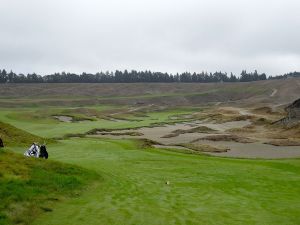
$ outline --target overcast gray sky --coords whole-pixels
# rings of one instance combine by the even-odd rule
[[[242,69],[255,70],[275,75],[296,70],[300,71],[300,0],[294,0],[0,0],[0,67],[13,70],[18,73],[36,72],[42,74],[65,71],[70,72],[91,72],[120,69],[152,70],[166,72],[182,72],[186,71],[195,72],[220,70],[239,74]]]

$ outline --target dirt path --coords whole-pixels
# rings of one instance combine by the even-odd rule
[[[273,97],[277,94],[278,90],[279,89],[274,89],[270,96],[271,97]]]

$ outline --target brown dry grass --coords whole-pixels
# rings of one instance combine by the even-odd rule
[[[146,138],[143,138],[135,140],[137,141],[138,145],[141,149],[145,149],[153,146],[154,145],[161,145],[162,147],[162,144],[156,141],[151,140]]]
[[[197,127],[196,127],[189,129],[186,130],[180,129],[172,131],[172,133],[162,136],[162,138],[169,138],[176,137],[181,134],[190,133],[217,133],[217,131],[208,127],[204,126],[199,126]]]
[[[253,143],[254,141],[248,138],[242,137],[235,135],[229,135],[226,134],[222,135],[211,135],[201,138],[197,139],[192,142],[195,142],[200,140],[217,141],[232,141],[240,143]]]
[[[98,132],[95,134],[100,135],[106,135],[121,136],[143,136],[143,134],[139,132],[137,132],[131,131],[133,132],[127,131],[129,132]]]
[[[221,123],[237,121],[253,120],[255,117],[252,115],[241,115],[235,111],[234,110],[232,114],[225,114],[223,110],[214,109],[214,111],[209,110],[195,115],[195,118],[201,120],[206,120],[213,121],[217,123]]]
[[[263,106],[263,107],[256,108],[252,110],[253,113],[258,114],[272,114],[273,112],[272,108],[271,108],[267,106]]]
[[[147,83],[101,84],[76,84],[72,83],[62,84],[0,84],[0,103],[2,107],[11,107],[48,105],[63,106],[83,106],[99,104],[125,104],[129,105],[138,104],[152,104],[168,106],[186,106],[205,105],[212,102],[220,102],[225,103],[237,101],[242,104],[255,105],[258,103],[266,102],[271,103],[279,100],[287,103],[293,101],[295,97],[300,94],[299,86],[294,79],[287,79],[278,81],[274,80],[266,81],[238,83],[209,83],[205,84],[201,83]],[[275,98],[270,98],[270,90],[275,88],[279,90]]]
[[[300,146],[300,141],[298,140],[283,139],[280,139],[276,140],[272,140],[264,143],[267,144],[277,146]]]
[[[241,128],[234,128],[226,130],[226,131],[234,134],[239,133],[254,133],[256,132],[256,128],[255,126],[251,124]]]
[[[300,123],[298,123],[298,124],[291,127],[279,126],[274,125],[272,126],[273,130],[273,135],[271,134],[268,136],[275,138],[300,138]]]
[[[185,143],[187,144],[182,144],[181,146],[191,149],[195,151],[206,152],[212,152],[217,153],[226,152],[230,149],[223,148],[219,148],[211,146],[206,144],[192,143]]]
[[[271,107],[267,106],[262,106],[264,107],[255,108],[251,111],[255,114],[266,115],[278,116],[282,116],[284,113],[280,111],[273,111],[273,109]]]
[[[274,121],[275,120],[271,120],[264,117],[260,117],[258,118],[254,118],[256,119],[252,120],[253,125],[271,125]]]

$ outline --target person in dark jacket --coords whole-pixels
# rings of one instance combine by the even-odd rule
[[[2,139],[0,137],[0,148],[3,147],[4,147],[4,145]]]

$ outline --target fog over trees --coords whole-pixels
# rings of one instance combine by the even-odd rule
[[[23,74],[17,74],[12,71],[8,72],[4,69],[0,71],[0,83],[127,83],[150,82],[161,82],[170,83],[174,82],[191,83],[201,83],[224,82],[247,82],[271,79],[284,79],[288,77],[300,77],[300,72],[294,72],[281,75],[267,77],[266,73],[259,73],[256,71],[248,73],[245,69],[241,72],[240,76],[237,76],[232,73],[228,74],[223,72],[207,73],[208,72],[194,73],[186,72],[173,74],[160,72],[144,71],[138,71],[134,70],[128,71],[127,70],[123,71],[116,70],[115,72],[98,72],[95,74],[87,73],[83,72],[82,74],[68,73],[64,72],[51,74],[42,76],[35,73],[25,75]]]

